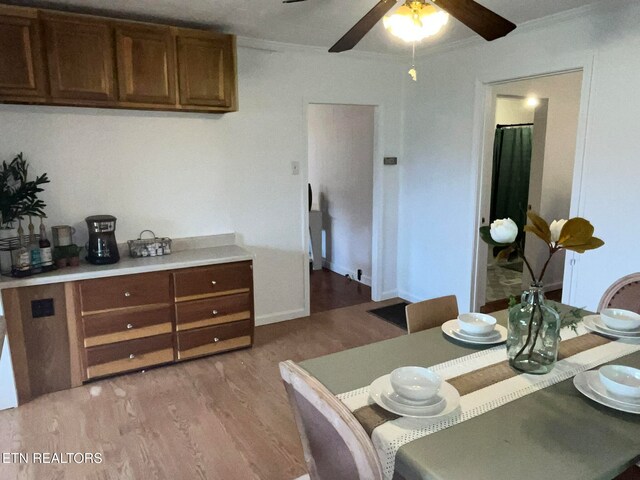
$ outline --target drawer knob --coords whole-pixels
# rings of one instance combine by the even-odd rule
[[[217,283],[216,281],[211,281],[211,283],[214,287]]]
[[[126,297],[130,297],[131,295],[131,293],[127,291],[127,292],[124,293],[125,298]]]
[[[135,355],[134,354],[130,354],[129,357],[129,359],[134,359],[135,357]]]
[[[128,329],[132,329],[133,327],[133,325],[129,323],[130,324],[127,324],[126,328]]]
[[[213,317],[214,316],[218,314],[218,311],[214,309],[212,312]]]
[[[219,342],[221,340],[217,337],[215,337],[214,340],[215,343]]]

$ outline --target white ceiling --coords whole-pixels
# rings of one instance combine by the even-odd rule
[[[212,27],[242,36],[287,43],[324,47],[328,48],[353,26],[364,14],[376,4],[378,0],[308,0],[299,3],[282,4],[281,0],[109,0],[52,0],[44,2],[37,0],[8,0],[13,3],[43,5],[55,8],[60,6],[83,10],[87,9],[106,14],[117,12],[119,16],[133,15],[145,19],[177,20]],[[479,0],[483,5],[515,23],[519,24],[596,2],[599,0]],[[384,53],[407,52],[407,47],[402,42],[393,40],[379,23],[357,46],[357,50]],[[423,41],[424,46],[458,41],[475,36],[473,32],[453,18],[438,37]]]

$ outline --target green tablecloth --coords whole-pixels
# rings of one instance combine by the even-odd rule
[[[396,472],[407,480],[422,479],[455,480],[520,480],[559,479],[566,480],[611,479],[637,461],[640,456],[640,416],[613,410],[588,399],[578,392],[570,379],[519,399],[449,428],[411,442],[400,448],[396,456]],[[373,380],[401,366],[410,365],[430,366],[469,354],[480,349],[452,341],[437,328],[302,362],[301,366],[319,379],[334,394],[344,393],[370,384]],[[640,352],[617,359],[614,363],[640,367]],[[507,312],[499,312],[496,316],[504,324]]]

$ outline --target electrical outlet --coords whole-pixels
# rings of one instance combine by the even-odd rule
[[[54,302],[52,298],[47,298],[49,299],[34,300],[31,302],[32,318],[40,318],[47,317],[55,315]]]
[[[300,171],[300,162],[298,161],[292,161],[291,164],[291,171],[292,175],[299,175]]]

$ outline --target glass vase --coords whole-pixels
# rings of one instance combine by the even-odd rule
[[[558,351],[560,340],[560,331],[561,323],[559,314],[553,308],[546,304],[542,284],[532,284],[529,290],[523,291],[521,303],[511,308],[509,312],[507,350],[510,365],[516,369],[526,373],[537,374],[545,374],[552,370],[557,360]]]

